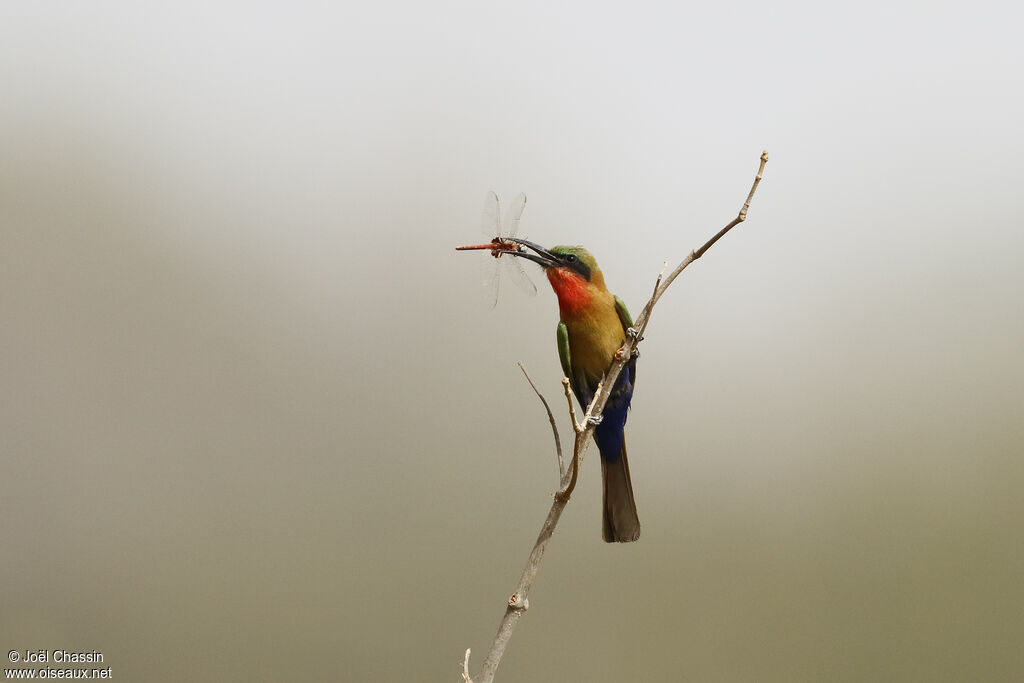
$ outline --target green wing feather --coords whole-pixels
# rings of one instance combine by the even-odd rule
[[[564,322],[560,322],[557,327],[557,342],[560,361],[564,376],[575,382],[575,379],[572,374],[571,365],[571,357],[569,345],[569,339],[567,326]]]
[[[624,302],[617,296],[614,297],[616,311],[622,325],[624,332],[633,327],[633,321]],[[636,358],[639,354],[635,348],[632,357],[627,365],[631,382],[635,383],[636,377]]]
[[[633,321],[624,302],[617,296],[614,297],[616,311],[624,331],[633,326]]]

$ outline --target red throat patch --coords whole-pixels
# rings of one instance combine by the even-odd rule
[[[546,271],[547,277],[559,301],[560,310],[565,314],[572,315],[578,313],[588,306],[592,298],[592,294],[589,290],[589,284],[582,276],[568,268],[551,268]]]

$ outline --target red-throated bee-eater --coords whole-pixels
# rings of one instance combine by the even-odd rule
[[[523,239],[510,239],[531,250],[508,251],[508,254],[529,259],[542,267],[558,299],[561,318],[557,328],[557,342],[561,366],[580,404],[585,407],[591,402],[604,375],[633,324],[624,302],[608,291],[602,273],[591,253],[581,246],[555,246],[548,250]],[[624,428],[636,378],[636,356],[633,356],[620,373],[593,434],[601,456],[603,487],[603,537],[606,542],[630,542],[639,539],[640,529],[629,472],[624,435]]]

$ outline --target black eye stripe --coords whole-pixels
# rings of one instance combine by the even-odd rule
[[[591,274],[590,268],[575,254],[568,254],[563,257],[564,263],[572,270],[580,274],[585,279],[589,282]]]

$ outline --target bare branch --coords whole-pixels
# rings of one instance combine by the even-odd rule
[[[467,648],[463,664],[463,668],[462,675],[464,683],[473,683],[468,670],[469,661],[471,650]]]
[[[539,570],[541,560],[562,512],[569,499],[557,495],[550,509],[520,577],[518,587],[509,600],[497,633],[483,664],[479,679],[481,683],[492,683],[497,667],[520,617],[529,605],[526,597]]]
[[[586,409],[583,422],[578,424],[569,389],[569,380],[563,377],[563,381],[575,434],[573,454],[568,483],[563,469],[563,489],[556,495],[521,575],[518,586],[510,599],[496,635],[481,670],[480,683],[492,683],[495,672],[519,618],[528,606],[527,596],[539,569],[540,562],[574,486],[578,468],[597,423],[592,417],[602,415],[605,405],[621,371],[632,356],[643,337],[654,306],[679,274],[694,261],[699,258],[732,228],[744,221],[756,190],[762,178],[768,155],[766,151],[760,156],[760,166],[750,191],[737,217],[698,249],[691,252],[667,277],[663,278],[664,268],[657,278],[652,295],[635,321],[633,329],[617,352],[592,401]],[[464,673],[465,680],[469,673]]]
[[[556,423],[551,410],[545,398],[539,391],[529,375],[522,362],[517,362],[526,379],[542,403],[547,413],[553,433],[556,449],[557,460],[559,468],[560,477],[560,481],[566,477],[566,468],[563,457],[559,434]]]

